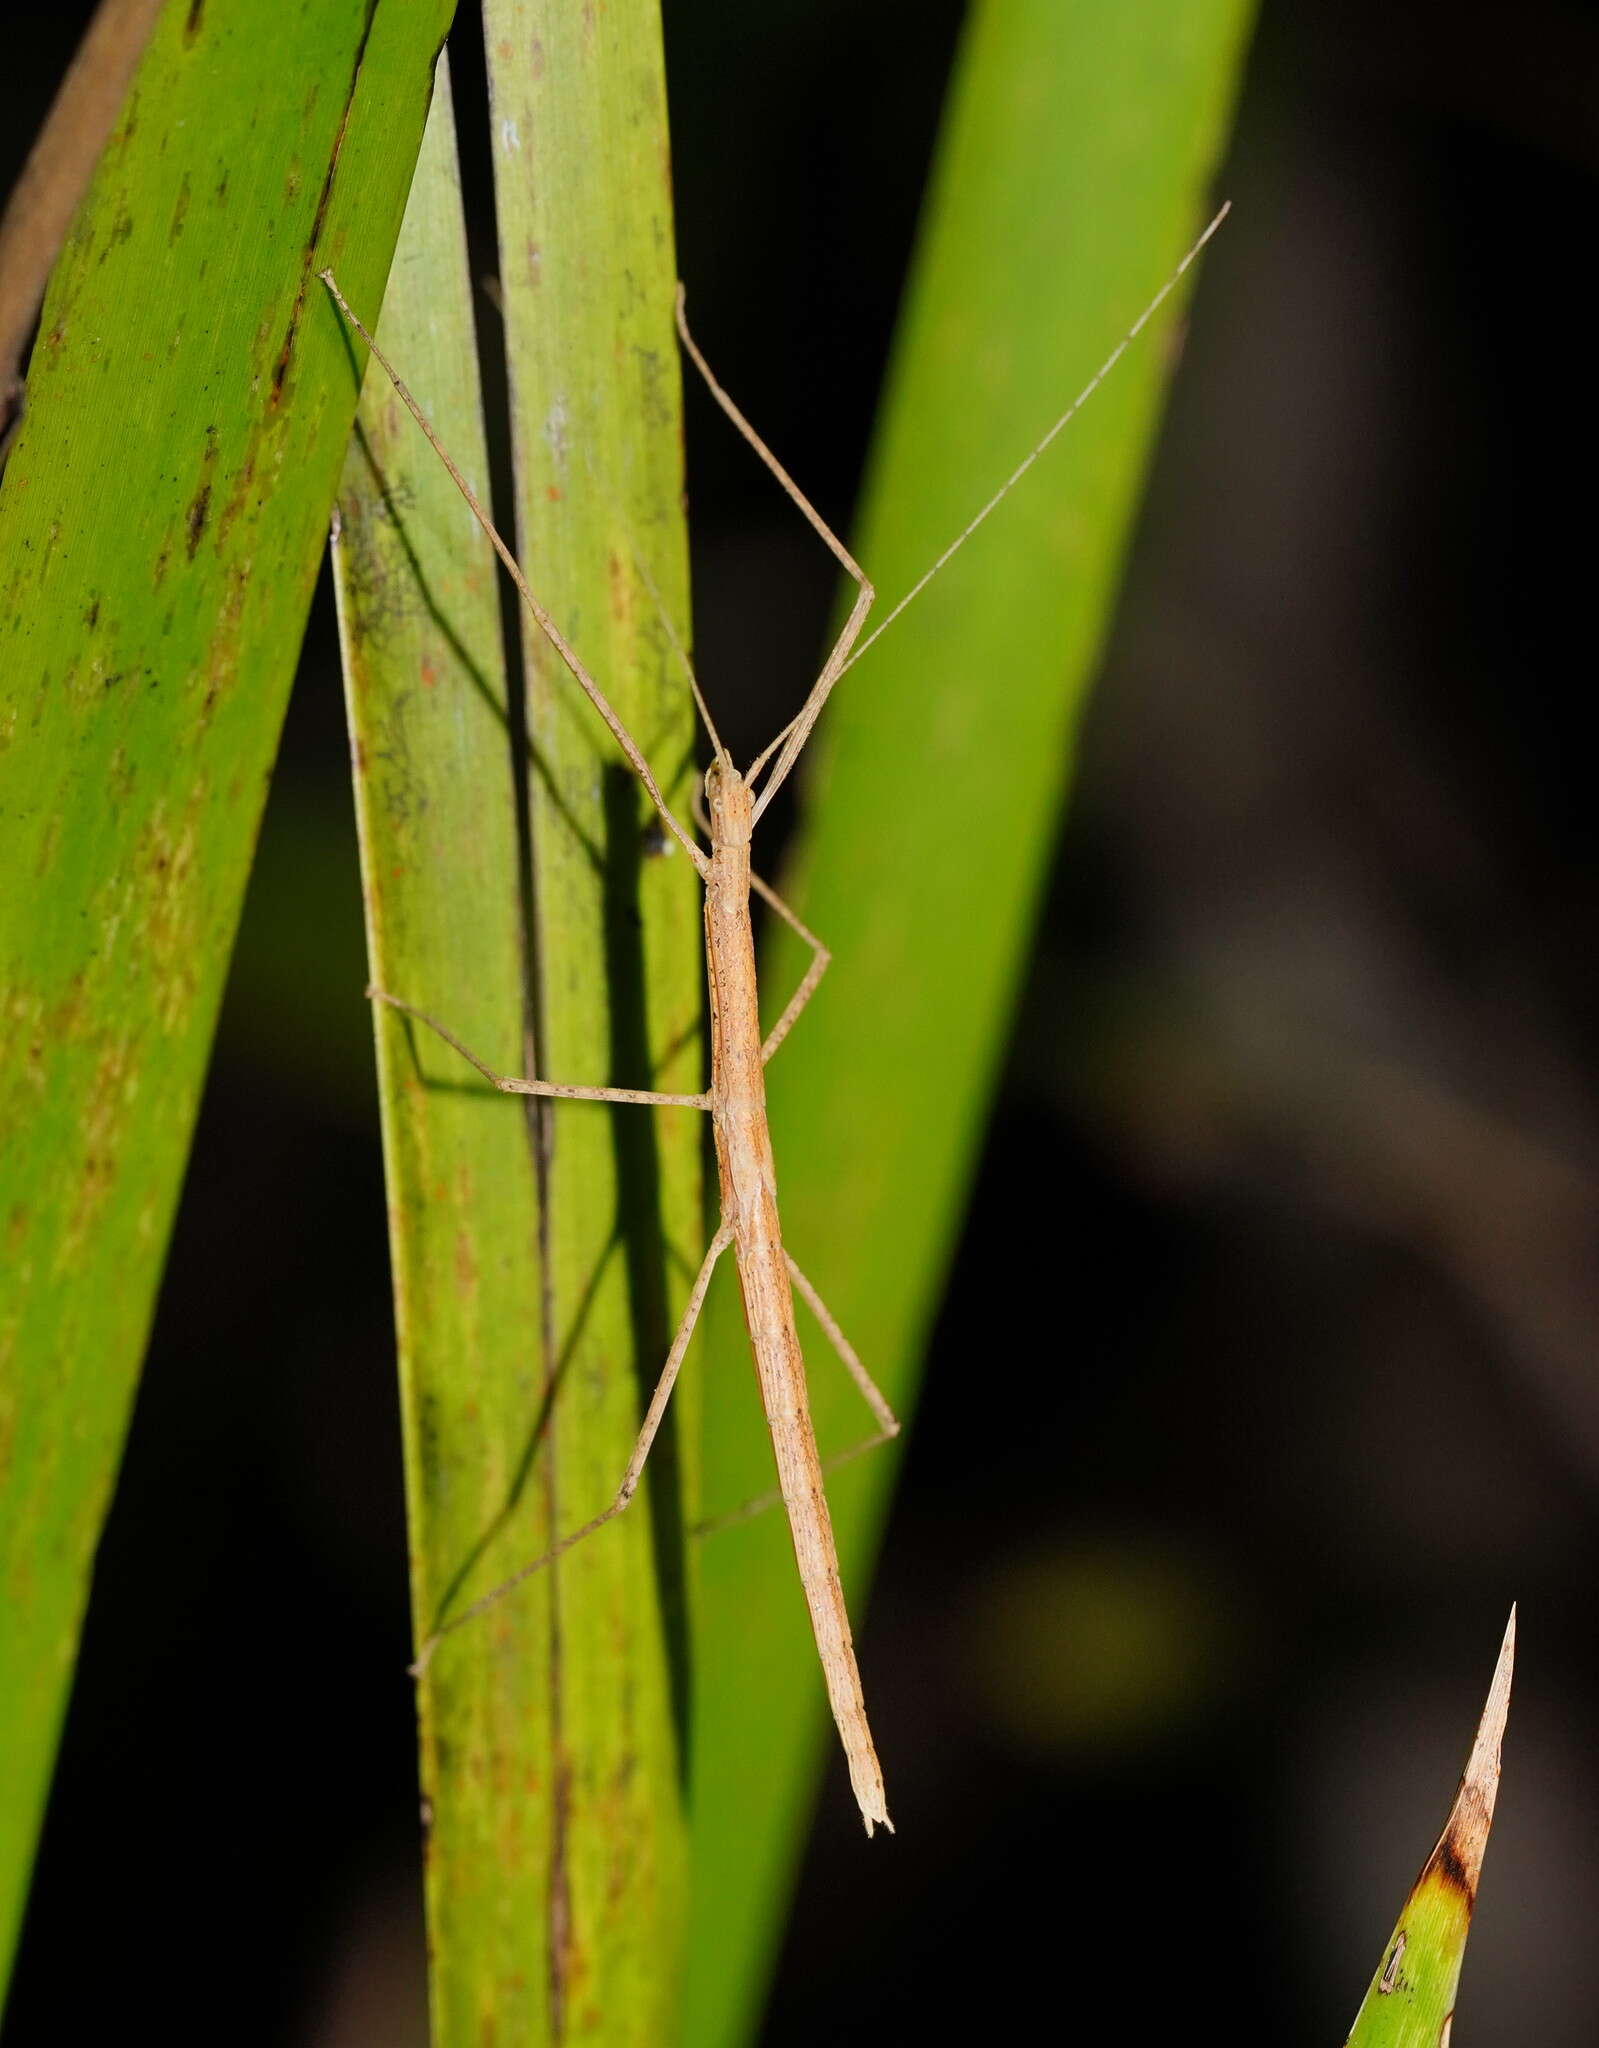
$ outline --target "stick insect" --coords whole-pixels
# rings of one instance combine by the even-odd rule
[[[613,735],[664,826],[685,851],[705,886],[704,918],[712,1048],[710,1088],[700,1095],[581,1085],[501,1075],[430,1014],[395,994],[372,986],[367,995],[432,1029],[501,1093],[568,1100],[705,1110],[711,1115],[720,1186],[721,1213],[615,1496],[608,1506],[436,1630],[422,1645],[412,1671],[420,1677],[441,1640],[623,1512],[636,1493],[720,1256],[732,1247],[780,1486],[829,1701],[866,1831],[891,1825],[845,1606],[795,1318],[794,1291],[806,1301],[870,1408],[877,1431],[843,1458],[855,1457],[899,1434],[894,1413],[813,1286],[783,1245],[763,1071],[812,997],[830,961],[828,950],[750,865],[752,831],[791,772],[834,686],[983,523],[1086,402],[1186,272],[1227,214],[1224,205],[1082,391],[873,632],[860,638],[876,593],[864,572],[716,378],[689,331],[681,285],[675,302],[678,337],[718,406],[777,481],[857,587],[849,615],[798,713],[741,773],[720,738],[682,643],[664,621],[712,746],[699,821],[711,844],[707,855],[667,804],[648,762],[569,642],[529,586],[511,551],[393,366],[344,298],[330,269],[319,274],[345,318],[369,349],[463,495],[535,621]],[[752,890],[812,949],[811,963],[771,1031],[761,1038],[750,900]]]

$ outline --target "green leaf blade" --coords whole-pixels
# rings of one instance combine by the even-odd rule
[[[650,761],[669,804],[686,818],[694,769],[693,708],[660,614],[689,639],[679,371],[672,322],[675,267],[663,50],[658,0],[576,9],[560,0],[488,0],[485,17],[520,555],[531,582]],[[682,1525],[696,1485],[697,1374],[679,1385],[635,1507],[559,1563],[549,1669],[557,1755],[550,1966],[570,2028],[595,2041],[672,2041],[677,2031],[687,1899],[688,1555]],[[691,1093],[702,1085],[700,889],[682,850],[661,840],[631,769],[545,638],[524,624],[542,1071],[554,1078]],[[553,1527],[575,1528],[612,1501],[705,1245],[699,1112],[557,1107],[548,1187],[548,1310],[563,1373],[549,1441]]]
[[[503,675],[490,558],[452,484],[379,380],[369,378],[344,498],[344,616],[374,980],[432,1012],[503,1071],[687,1093],[700,1087],[697,881],[680,851],[660,855],[631,769],[530,618],[521,621],[526,680]],[[612,1500],[703,1246],[700,1116],[560,1103],[548,1115],[496,1094],[426,1030],[384,1010],[378,1023],[419,1638]],[[694,1480],[681,1418],[659,1443],[636,1506],[439,1645],[421,1691],[434,2039],[667,2041],[676,2033],[687,1886],[683,1496]],[[563,5],[493,6],[486,16],[505,331],[515,417],[519,550],[532,582],[686,811],[693,742],[690,703],[635,555],[680,623],[687,612],[664,95],[654,0],[634,0],[587,20]],[[481,494],[485,462],[458,204],[441,111],[408,220],[379,337]]]
[[[495,559],[456,487],[375,365],[366,378],[340,492],[335,565],[372,979],[378,986],[445,1011],[464,1041],[516,1066],[526,975],[509,712]],[[476,1553],[492,1548],[493,1522],[514,1496],[537,1362],[540,1271],[533,1148],[526,1119],[423,1028],[379,1009],[375,1021],[398,1342],[416,1640],[423,1641],[460,1603],[458,1586]],[[433,2037],[441,2043],[469,2036],[478,2014],[517,2009],[498,1977],[548,1911],[545,1895],[527,1896],[541,1862],[522,1840],[535,1795],[506,1756],[507,1739],[530,1746],[547,1724],[538,1658],[505,1656],[526,1608],[479,1622],[481,1657],[444,1654],[420,1690],[422,1790],[429,1819],[427,1874]],[[379,340],[477,493],[486,494],[488,472],[448,72],[443,59],[379,328]],[[510,1966],[542,1998],[536,1972]]]

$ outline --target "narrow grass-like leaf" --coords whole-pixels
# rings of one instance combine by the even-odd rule
[[[1168,369],[1175,302],[1021,488],[838,690],[819,728],[803,837],[785,891],[834,953],[833,968],[769,1074],[771,1116],[788,1245],[903,1415],[942,1284],[1071,764],[1075,724],[1102,642]],[[1169,272],[1204,219],[1252,11],[1246,0],[1206,0],[1176,10],[1158,0],[983,0],[969,22],[872,469],[857,556],[890,603],[923,571],[1095,369]],[[822,1731],[822,1693],[780,1517],[769,1516],[707,1539],[701,1561],[695,1792],[696,1900],[688,2039],[699,2048],[747,2040],[810,1803]],[[705,1495],[709,1513],[761,1491],[767,1459],[734,1290],[719,1286],[711,1310]],[[893,1454],[879,1452],[830,1484],[840,1551],[859,1613],[868,1559],[893,1476]],[[806,1344],[823,1449],[857,1441],[866,1423],[857,1398],[813,1327]],[[883,1714],[875,1722],[894,1820],[902,1833],[925,1824],[895,1773],[896,1728]],[[794,985],[804,959],[781,932],[767,960],[771,1001]],[[1003,1359],[973,1361],[972,1400],[1004,1401]],[[869,1705],[873,1662],[869,1627],[861,1651]]]
[[[661,613],[689,638],[680,384],[672,317],[675,262],[659,0],[574,8],[567,0],[487,0],[485,18],[520,553],[540,595],[644,750],[670,805],[686,816],[693,773],[693,709]],[[540,1589],[550,1710],[549,1969],[568,2033],[607,2043],[675,2040],[687,1917],[688,1656],[683,1515],[694,1488],[694,1396],[675,1409],[652,1456],[646,1496],[624,1519],[569,1555]],[[659,834],[632,772],[542,635],[525,628],[539,1071],[553,1078],[685,1092],[701,1086],[700,889],[685,857]],[[547,1531],[573,1528],[611,1501],[704,1246],[699,1113],[569,1105],[553,1112],[545,1193],[545,1371],[560,1383],[549,1438]]]
[[[1512,1610],[1479,1728],[1444,1830],[1417,1878],[1375,1972],[1345,2048],[1448,2048],[1462,1961],[1494,1813],[1514,1665],[1516,1616]]]
[[[95,1545],[120,1452],[254,839],[356,393],[350,355],[313,271],[332,259],[369,298],[381,290],[422,130],[433,54],[449,17],[447,0],[375,7],[364,0],[286,8],[272,0],[166,8],[48,293],[29,377],[29,409],[0,491],[0,868],[0,1141],[5,1288],[0,1305],[0,1690],[6,1765],[0,1776],[0,1958],[10,1956],[66,1696]]]
[[[372,979],[439,1006],[466,1040],[516,1065],[526,984],[515,777],[495,558],[468,507],[384,377],[368,374],[341,487],[335,560]],[[432,1039],[385,1011],[375,1017],[402,1395],[416,1636],[421,1640],[444,1618],[464,1571],[516,1497],[538,1402],[539,1259],[534,1165],[528,1120]],[[503,1965],[538,2002],[545,1862],[530,1834],[529,1770],[506,1755],[547,1739],[546,1684],[533,1642],[511,1659],[488,1623],[473,1655],[446,1654],[421,1690],[421,1780],[431,1825],[427,1874],[433,2038],[441,2044],[472,2037],[476,2012],[507,2009],[496,1979]],[[486,494],[487,466],[448,74],[441,58],[427,132],[384,304],[380,339],[463,471]]]
[[[522,622],[527,674],[505,687],[491,563],[463,502],[385,385],[370,376],[345,483],[341,586],[374,979],[437,1015],[503,1072],[679,1091],[700,1086],[698,884],[680,851],[662,856],[630,768],[531,620]],[[496,1094],[429,1033],[384,1010],[378,1040],[402,1362],[417,1631],[423,1636],[612,1498],[702,1247],[699,1116],[565,1103],[548,1115]],[[686,1910],[682,1411],[632,1512],[441,1643],[421,1688],[435,2040],[663,2042],[675,2038]],[[513,401],[520,553],[530,580],[686,810],[692,714],[650,587],[684,630],[687,605],[665,109],[656,0],[622,0],[597,13],[543,0],[486,10],[505,330]],[[481,493],[483,442],[452,148],[440,113],[408,216],[380,338]]]

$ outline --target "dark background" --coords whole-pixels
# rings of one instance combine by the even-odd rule
[[[1514,1596],[1523,1635],[1504,1790],[1465,1980],[1459,2040],[1577,2048],[1599,2025],[1595,1578],[1599,1554],[1596,848],[1583,708],[1592,692],[1588,231],[1599,151],[1599,24],[1575,5],[1267,0],[1223,191],[1236,212],[1207,261],[1017,1028],[865,1632],[891,1748],[937,1805],[868,1853],[838,1784],[822,1800],[765,2039],[768,2044],[1009,2036],[1041,2000],[1089,2037],[1134,1994],[1139,2039],[1188,2038],[1214,2013],[1250,2042],[1341,2041],[1403,1894],[1444,1813]],[[356,865],[330,602],[314,610],[123,1476],[105,1538],[6,2046],[96,2034],[155,2011],[169,2038],[403,2047],[424,2037],[416,1812],[391,1324]],[[831,516],[847,525],[960,9],[954,1],[666,0],[682,267],[717,368]],[[713,693],[796,689],[818,654],[832,593],[829,564],[741,451],[690,412],[698,639]],[[9,9],[0,144],[8,179],[61,74],[84,10]]]

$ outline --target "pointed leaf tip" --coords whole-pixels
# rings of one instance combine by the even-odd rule
[[[1460,1969],[1496,1800],[1514,1664],[1516,1611],[1513,1606],[1474,1741],[1445,1827],[1408,1896],[1345,2048],[1448,2048]]]
[[[1501,1772],[1501,1754],[1513,1678],[1517,1612],[1513,1605],[1479,1726],[1448,1821],[1424,1873],[1436,1870],[1460,1884],[1469,1903],[1474,1902],[1494,1811]]]

